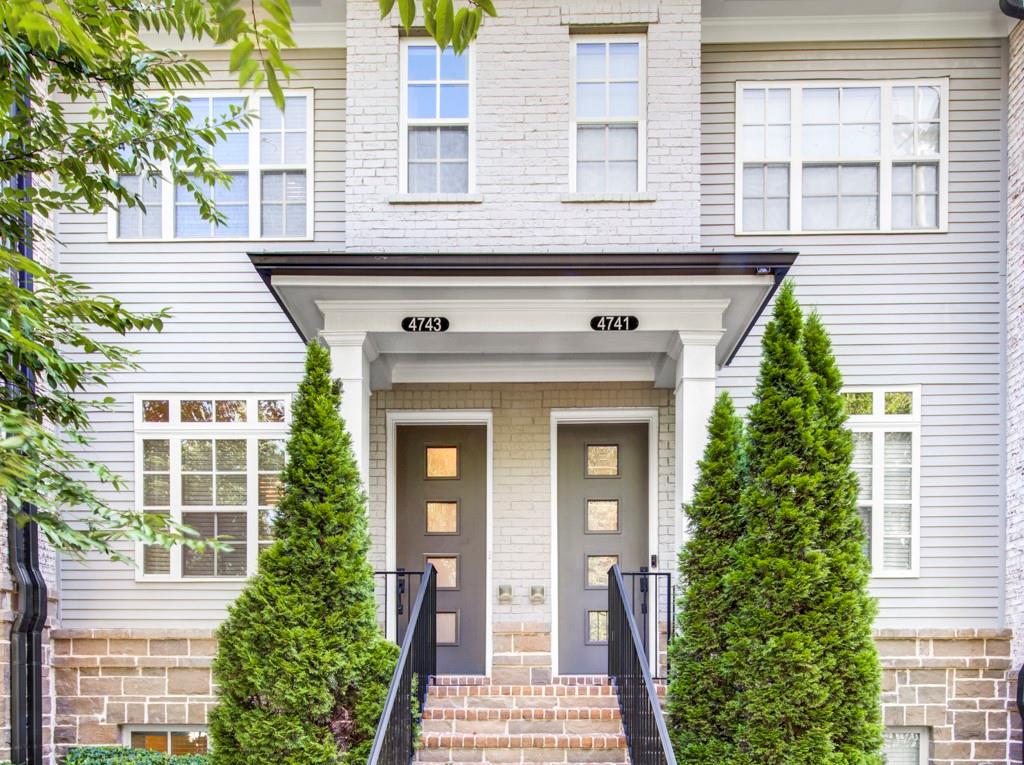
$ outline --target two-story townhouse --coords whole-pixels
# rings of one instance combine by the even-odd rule
[[[53,629],[53,736],[57,751],[82,743],[116,743],[181,751],[204,748],[214,630],[268,541],[291,395],[299,378],[303,340],[328,344],[369,497],[374,566],[383,571],[437,567],[440,672],[522,687],[606,672],[607,566],[669,574],[685,532],[679,510],[692,487],[714,393],[722,387],[749,404],[765,305],[787,274],[828,323],[849,390],[864,522],[869,534],[890,763],[1009,763],[1018,726],[1011,701],[1010,627],[1022,618],[1018,564],[1006,564],[1005,412],[1006,120],[1023,53],[995,3],[966,0],[843,3],[831,0],[504,0],[465,56],[453,57],[380,16],[374,0],[297,2],[299,49],[284,111],[256,93],[248,100],[258,119],[217,148],[237,182],[214,193],[229,223],[214,229],[168,184],[147,185],[149,212],[59,217],[60,267],[139,309],[169,306],[174,316],[163,333],[132,338],[144,369],[115,378],[116,409],[98,420],[94,455],[133,481],[113,502],[169,513],[204,533],[239,539],[229,553],[135,549],[136,569],[98,559],[61,561]],[[215,74],[191,104],[200,117],[241,101],[221,50],[195,50]],[[400,635],[395,577],[381,576],[382,620],[391,635]],[[666,629],[664,577],[651,578],[650,634]],[[652,645],[654,670],[664,672],[662,653]]]

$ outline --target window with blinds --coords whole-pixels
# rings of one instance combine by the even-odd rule
[[[918,414],[920,391],[916,389],[877,390],[848,390],[844,395],[853,441],[852,467],[858,478],[858,509],[865,532],[865,551],[871,561],[874,576],[916,576],[919,557],[918,521],[920,419]]]
[[[928,765],[928,728],[886,728],[884,735],[883,760],[886,765]]]
[[[282,397],[224,397],[166,396],[141,399],[137,406],[137,501],[146,513],[168,516],[194,529],[199,539],[212,543],[200,550],[182,547],[169,550],[161,546],[141,545],[139,575],[144,579],[243,578],[255,572],[260,551],[272,543],[274,520],[282,491],[281,475],[285,465],[288,401]]]

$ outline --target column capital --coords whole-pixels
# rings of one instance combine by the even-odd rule
[[[674,359],[678,359],[686,346],[709,346],[716,347],[724,334],[724,330],[692,330],[688,331],[678,331],[672,335],[666,350],[667,355]]]
[[[366,332],[327,330],[320,330],[319,336],[330,348],[361,348],[368,361],[372,362],[380,355],[379,350],[371,335]]]

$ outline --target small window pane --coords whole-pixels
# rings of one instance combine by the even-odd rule
[[[925,746],[925,740],[922,732],[896,729],[885,729],[884,736],[883,756],[886,765],[920,765],[923,760],[922,750]]]
[[[170,551],[165,547],[154,545],[148,545],[143,548],[143,573],[147,575],[165,575],[170,573]]]
[[[602,83],[579,83],[577,87],[576,113],[579,118],[598,118],[606,116],[606,85]]]
[[[243,400],[218,400],[216,403],[216,422],[245,422],[247,418],[246,415],[246,402]]]
[[[213,504],[213,476],[209,474],[187,474],[182,476],[182,504],[188,506],[209,506]]]
[[[246,467],[246,441],[242,439],[218,439],[216,443],[216,470],[221,471],[244,471]]]
[[[438,128],[430,127],[410,127],[408,134],[409,145],[408,150],[410,160],[429,160],[436,159],[438,155]]]
[[[165,507],[170,505],[170,478],[169,474],[145,474],[143,477],[143,504],[147,507]]]
[[[606,186],[605,179],[605,164],[602,162],[584,162],[582,161],[577,163],[577,190],[580,192],[585,192],[589,193],[605,191]]]
[[[905,571],[911,569],[911,542],[909,538],[886,538],[883,542],[883,565],[885,569]]]
[[[259,510],[258,521],[258,534],[261,541],[273,540],[275,537],[274,530],[278,512],[277,509],[273,508],[263,508]]]
[[[586,477],[617,477],[619,472],[618,445],[586,445]]]
[[[853,437],[853,452],[852,467],[858,478],[858,497],[861,501],[870,502],[873,495],[873,434],[869,432],[854,432]]]
[[[439,129],[440,135],[440,159],[453,159],[468,160],[469,153],[468,144],[468,127],[445,127]],[[435,136],[431,136],[432,142]]]
[[[458,503],[453,501],[431,501],[426,503],[426,534],[458,534]]]
[[[881,92],[879,88],[843,88],[842,98],[841,120],[845,123],[862,123],[879,122],[881,117]]]
[[[171,739],[171,755],[197,755],[207,753],[208,747],[206,734],[201,732],[172,732],[170,737]]]
[[[144,400],[142,404],[142,413],[144,422],[169,422],[169,402],[166,400]]]
[[[911,86],[909,87],[897,87],[893,89],[893,110],[892,119],[897,122],[912,122],[915,118],[915,105],[914,100],[915,88]]]
[[[270,400],[259,400],[258,405],[258,418],[259,422],[284,422],[285,416],[285,402],[282,400],[272,399]]]
[[[870,392],[850,392],[842,394],[846,407],[848,415],[871,415],[873,412],[873,394]]]
[[[131,741],[130,745],[132,749],[140,749],[168,753],[168,736],[167,732],[133,732],[131,735]]]
[[[217,506],[238,506],[246,504],[247,492],[246,476],[233,474],[219,474],[216,482],[217,496]]]
[[[885,434],[885,461],[886,465],[910,465],[912,461],[912,434],[909,432],[890,432]]]
[[[608,585],[608,572],[610,568],[618,563],[618,555],[587,555],[586,586],[589,588],[606,588]]]
[[[468,191],[468,164],[464,162],[450,163],[452,162],[445,162],[440,164],[440,193],[464,193]]]
[[[927,123],[925,124],[918,124],[916,132],[916,149],[915,154],[919,156],[931,156],[939,154],[939,145],[940,129],[938,123]]]
[[[440,118],[464,119],[469,117],[469,90],[468,85],[441,85]]]
[[[884,395],[886,415],[910,415],[913,411],[913,394],[909,391],[886,391]]]
[[[614,193],[625,193],[636,192],[638,185],[638,169],[637,162],[633,161],[626,162],[620,161],[608,163],[608,172],[607,189]]]
[[[865,557],[870,561],[871,557],[872,520],[872,510],[870,505],[862,505],[858,507],[858,512],[864,537],[862,550]]]
[[[606,77],[605,48],[604,43],[577,43],[576,48],[577,70],[577,80],[602,80]]]
[[[263,506],[269,505],[274,506],[279,504],[283,494],[283,483],[280,474],[259,474],[258,481],[259,504]]]
[[[878,228],[878,196],[866,197],[854,196],[842,198],[840,206],[839,228],[843,230],[869,230]]]
[[[413,81],[424,81],[437,79],[437,48],[433,45],[418,45],[408,47],[408,80]]]
[[[639,99],[639,83],[609,83],[609,115],[615,117],[634,117],[638,115]]]
[[[448,47],[441,53],[440,70],[440,76],[442,80],[468,80],[469,58],[470,54],[468,50],[457,55],[452,47]]]
[[[165,471],[170,469],[170,444],[169,440],[163,439],[147,439],[143,441],[143,470],[150,471]]]
[[[458,478],[458,447],[426,447],[426,478]]]
[[[938,120],[940,117],[940,91],[938,87],[930,86],[922,86],[917,89],[918,102],[917,105],[917,119],[922,120]]]
[[[433,565],[436,570],[436,584],[439,589],[457,589],[459,585],[458,574],[458,558],[455,556],[425,556],[425,562]]]
[[[620,531],[619,520],[619,500],[587,500],[586,507],[586,532],[591,533],[613,533]]]
[[[410,163],[408,185],[410,193],[433,193],[437,191],[438,168],[436,163]]]
[[[409,117],[415,119],[432,118],[436,116],[437,85],[409,85],[408,90],[408,109]]]
[[[208,439],[184,439],[181,443],[181,467],[183,471],[191,472],[200,471],[211,471],[213,467],[213,442]]]
[[[805,197],[803,201],[803,227],[808,230],[826,230],[838,228],[838,202],[837,198],[819,197]]]
[[[261,471],[280,471],[284,469],[286,456],[285,447],[285,441],[282,439],[260,439],[258,443],[258,469]]]
[[[458,642],[458,612],[442,612],[438,611],[436,617],[436,640],[439,645],[456,645]]]
[[[588,633],[588,643],[593,644],[607,643],[608,637],[608,611],[587,611]]]
[[[803,117],[805,124],[839,123],[839,90],[835,88],[806,88],[803,92]]]
[[[742,98],[743,120],[744,124],[763,124],[765,121],[765,89],[744,89]]]
[[[635,80],[639,78],[639,43],[610,43],[609,48],[609,75],[611,79],[628,80]]]
[[[636,160],[638,153],[638,129],[634,126],[610,126],[607,131],[607,144],[608,148],[607,155],[609,159],[620,160],[625,159]]]
[[[182,400],[180,406],[181,422],[185,423],[202,422],[213,422],[213,401],[191,400]]]

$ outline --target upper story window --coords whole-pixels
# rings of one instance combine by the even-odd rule
[[[916,387],[882,389],[872,388],[851,388],[843,392],[854,442],[853,468],[859,478],[858,508],[866,534],[869,555],[874,577],[896,577],[917,576],[919,565],[920,389]]]
[[[142,178],[136,175],[121,175],[120,180],[130,191],[141,189],[146,211],[121,205],[111,219],[111,238],[126,240],[295,239],[310,238],[312,230],[312,93],[288,92],[283,109],[279,109],[269,96],[253,96],[248,99],[235,95],[196,94],[186,97],[195,125],[218,121],[241,110],[249,110],[255,118],[250,126],[229,133],[212,147],[213,156],[231,181],[206,187],[205,192],[226,219],[219,226],[201,218],[198,205],[189,190],[160,179]]]
[[[572,102],[571,146],[572,156],[571,190],[578,193],[616,194],[644,191],[646,155],[646,70],[645,37],[615,35],[601,37],[575,36],[572,42],[572,64],[574,76]]]
[[[143,580],[241,578],[255,573],[259,552],[272,542],[273,521],[281,493],[281,473],[284,468],[289,402],[284,396],[186,396],[150,396],[137,401],[135,419],[136,441],[136,506],[148,513],[164,514],[193,528],[203,539],[219,539],[231,547],[227,550],[194,551],[189,549],[139,545],[137,551],[137,575]]]
[[[742,82],[737,84],[736,193],[736,233],[912,232],[945,230],[947,217],[945,193],[948,168],[948,80],[913,81],[777,82]]]
[[[473,189],[473,141],[472,118],[473,113],[472,52],[469,48],[458,56],[449,48],[441,52],[433,41],[404,40],[402,46],[402,111],[400,144],[402,153],[401,192],[413,194],[465,194]]]

